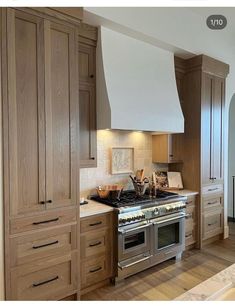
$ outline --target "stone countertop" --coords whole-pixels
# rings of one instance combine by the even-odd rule
[[[114,210],[114,208],[110,206],[100,203],[97,202],[92,200],[87,200],[86,198],[86,201],[88,201],[88,204],[80,205],[80,216],[81,218],[95,215],[109,212]]]
[[[171,189],[167,190],[167,191],[176,193],[182,196],[186,196],[186,197],[198,195],[198,193],[199,192],[185,189],[180,190]]]
[[[215,300],[220,296],[227,290],[230,288],[234,288],[235,286],[235,263],[227,268],[218,273],[212,277],[201,283],[190,290],[179,296],[174,300],[181,301],[207,301],[211,300],[211,301]]]

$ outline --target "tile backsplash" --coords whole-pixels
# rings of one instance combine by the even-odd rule
[[[152,162],[152,137],[150,133],[144,132],[110,131],[112,130],[99,130],[97,133],[97,168],[84,168],[80,170],[80,197],[86,197],[95,192],[95,188],[99,185],[107,184],[120,183],[124,185],[126,189],[132,189],[133,187],[128,174],[111,174],[111,147],[134,147],[134,171],[144,168],[146,176],[150,176],[153,170],[167,170],[166,165],[154,164]]]

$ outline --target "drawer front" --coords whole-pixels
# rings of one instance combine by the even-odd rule
[[[202,202],[203,204],[203,209],[206,210],[222,209],[223,205],[223,196],[214,196],[216,197],[205,198],[204,197]]]
[[[16,219],[10,221],[10,233],[13,234],[30,231],[33,230],[45,229],[53,226],[62,225],[68,223],[76,223],[76,209],[70,209],[66,210],[64,209],[62,210],[58,210],[35,216]]]
[[[194,196],[190,196],[192,197],[187,197],[186,206],[186,211],[187,209],[188,205],[189,206],[197,204],[196,203],[196,197]]]
[[[222,233],[223,229],[223,210],[219,210],[209,214],[204,214],[203,217],[203,223],[204,227],[203,232],[203,238],[210,238],[218,234]]]
[[[212,184],[214,185],[203,186],[202,189],[202,194],[207,194],[207,195],[215,193],[223,193],[223,185],[221,184]]]
[[[196,242],[196,238],[195,227],[193,227],[193,228],[186,231],[185,234],[185,246],[188,246]]]
[[[93,256],[98,255],[107,251],[110,249],[110,230],[98,230],[100,231],[90,232],[81,235],[81,258],[84,259],[90,257],[88,256]]]
[[[81,287],[84,288],[99,282],[109,277],[110,277],[111,273],[110,256],[109,254],[105,255],[104,253],[104,255],[91,260],[86,260],[82,262],[81,263]]]
[[[196,209],[195,205],[187,205],[186,208],[186,220],[193,219],[191,220],[195,220],[195,207]]]
[[[81,224],[80,222],[81,228],[81,233],[87,232],[90,231],[96,231],[97,229],[101,229],[105,227],[110,226],[110,214],[106,213],[108,214],[103,214],[94,216],[81,219]]]
[[[76,225],[69,226],[63,226],[63,227],[51,230],[42,231],[32,234],[21,236],[14,238],[10,238],[11,256],[11,266],[20,265],[32,261],[38,260],[44,258],[48,256],[54,256],[62,254],[60,253],[70,252],[76,249]]]
[[[76,257],[71,256],[70,259],[65,260],[54,264],[52,262],[49,267],[43,268],[39,270],[33,271],[33,269],[27,269],[27,265],[17,269],[13,269],[11,276],[12,300],[54,300],[62,294],[70,293],[71,291],[76,289],[76,279],[73,275],[76,271]],[[40,266],[42,263],[35,261],[35,267]]]

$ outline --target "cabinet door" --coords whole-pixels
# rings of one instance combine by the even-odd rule
[[[45,134],[44,130],[45,126],[44,91],[44,63],[43,20],[37,17],[11,9],[7,9],[7,37],[8,97],[9,139],[9,175],[10,215],[13,216],[30,212],[40,211],[45,209],[45,205],[39,202],[45,201]]]
[[[95,48],[94,46],[86,45],[88,44],[79,43],[79,80],[80,82],[93,83],[94,85],[95,81]]]
[[[77,118],[78,118],[77,107],[78,90],[77,89],[77,80],[75,40],[75,30],[71,27],[66,26],[62,24],[45,21],[45,67],[46,71],[45,75],[46,93],[45,97],[46,101],[46,189],[47,208],[53,208],[71,205],[75,205],[77,200],[77,183],[76,179],[78,171],[77,158]]]
[[[213,168],[212,160],[213,142],[212,135],[213,131],[212,120],[213,98],[213,89],[214,77],[207,74],[202,74],[202,94],[201,117],[201,153],[202,157],[201,164],[201,168],[202,184],[206,184],[211,183],[211,179],[213,176],[213,171],[212,166]]]
[[[169,162],[174,163],[182,162],[183,156],[183,139],[184,135],[182,134],[170,134],[169,136],[168,134],[169,140]]]
[[[214,87],[213,94],[214,92],[213,103],[212,118],[214,119],[212,120],[213,126],[213,153],[212,151],[213,157],[213,177],[215,181],[217,181],[223,179],[223,149],[222,151],[223,143],[223,120],[224,98],[224,79],[216,77],[214,79]]]
[[[79,145],[80,153],[80,167],[95,167],[97,163],[97,148],[96,141],[97,143],[96,134],[96,114],[95,95],[95,91],[94,87],[89,85],[80,83],[79,94],[79,114],[80,136],[80,147]]]

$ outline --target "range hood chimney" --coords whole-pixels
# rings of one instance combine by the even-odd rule
[[[148,131],[160,133],[182,133],[184,130],[184,119],[181,108],[177,91],[174,67],[174,54],[144,42],[100,26],[97,53],[97,125],[98,129],[114,129],[129,130]]]

